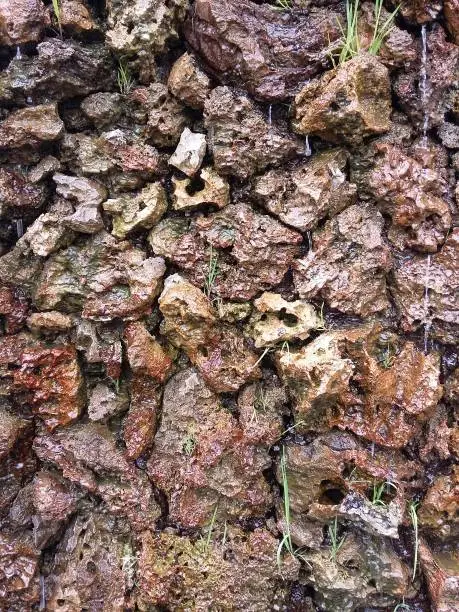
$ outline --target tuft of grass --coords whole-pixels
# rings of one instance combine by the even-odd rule
[[[211,244],[210,249],[210,254],[209,258],[208,269],[206,277],[204,281],[204,291],[209,299],[212,293],[215,281],[219,273],[218,262],[218,252],[214,252]]]
[[[289,486],[287,476],[286,465],[285,448],[283,445],[280,461],[280,465],[283,493],[283,510],[285,525],[285,532],[283,533],[283,537],[278,547],[276,557],[278,567],[280,571],[282,554],[284,550],[294,557],[302,560],[308,565],[310,565],[308,560],[304,557],[303,549],[294,547],[291,536],[291,522],[290,505]]]
[[[393,365],[395,358],[395,351],[391,343],[387,342],[386,346],[382,352],[381,359],[378,361],[383,368],[388,369]]]
[[[331,55],[332,62],[335,67],[344,63],[356,56],[361,50],[358,32],[359,28],[359,0],[346,0],[346,22],[345,27],[338,19],[338,25],[341,32],[340,48],[339,52]],[[402,5],[398,5],[385,21],[382,21],[381,15],[383,7],[383,0],[375,0],[374,7],[374,20],[372,40],[366,50],[369,54],[378,55],[382,45],[394,26],[394,20]]]
[[[117,82],[119,90],[122,95],[126,95],[129,94],[133,87],[134,81],[130,72],[128,65],[121,60],[120,59],[119,63],[117,75]]]
[[[319,320],[319,324],[316,328],[317,331],[326,331],[327,328],[324,313],[324,301],[322,301],[320,309],[318,316]]]
[[[395,489],[397,488],[395,484],[389,481],[385,481],[379,484],[375,483],[373,484],[372,495],[371,503],[376,506],[386,506],[386,504],[382,498],[384,494],[388,492],[389,488],[391,487]]]
[[[395,17],[399,11],[401,6],[400,3],[389,15],[385,21],[381,23],[381,14],[383,6],[383,0],[375,0],[374,12],[375,20],[372,40],[368,48],[368,52],[373,55],[377,55],[385,39],[389,34],[394,26],[394,21]]]
[[[275,0],[275,2],[272,6],[273,9],[280,12],[284,11],[288,11],[292,9],[292,0]]]
[[[331,543],[330,560],[336,561],[336,556],[338,552],[341,548],[345,540],[345,536],[339,537],[338,534],[338,521],[336,516],[334,522],[330,525],[328,525],[328,533]]]
[[[412,581],[414,582],[416,576],[418,563],[419,537],[419,530],[417,510],[420,502],[411,501],[408,506],[409,514],[413,529],[415,541],[414,546],[414,553],[413,568]]]
[[[215,506],[208,528],[208,530],[206,538],[204,542],[204,553],[208,553],[210,549],[210,545],[212,541],[212,536],[216,518],[216,516],[218,508],[218,502]]]
[[[195,450],[197,443],[196,439],[192,433],[190,433],[184,440],[182,446],[182,452],[188,456],[192,456]]]
[[[54,14],[58,25],[60,38],[62,39],[63,37],[62,22],[61,11],[60,0],[52,0],[52,5]]]

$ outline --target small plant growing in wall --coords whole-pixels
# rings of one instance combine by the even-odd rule
[[[134,84],[134,81],[131,75],[128,65],[124,61],[120,60],[117,73],[117,82],[119,90],[122,95],[128,95],[132,89]]]
[[[337,554],[343,545],[345,540],[345,536],[339,537],[338,521],[336,516],[332,525],[328,525],[328,534],[330,541],[331,548],[330,549],[330,560],[335,561]]]
[[[60,0],[52,0],[52,5],[54,14],[58,27],[59,31],[59,35],[62,40],[63,36],[62,23],[61,9]]]
[[[359,0],[347,0],[346,5],[346,22],[344,26],[339,20],[338,23],[341,33],[341,37],[339,47],[339,51],[330,55],[334,66],[342,64],[356,56],[361,50],[359,35]],[[378,55],[382,44],[389,34],[394,26],[394,21],[396,16],[400,9],[400,4],[384,21],[382,18],[383,0],[375,0],[374,7],[374,15],[373,34],[370,43],[364,50],[373,55]]]

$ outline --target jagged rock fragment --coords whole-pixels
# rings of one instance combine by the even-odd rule
[[[211,89],[210,80],[206,74],[200,69],[194,56],[186,51],[172,66],[168,79],[167,85],[172,94],[184,104],[198,110],[202,109]]]
[[[177,168],[183,172],[188,176],[193,176],[200,168],[206,152],[206,138],[204,134],[190,132],[192,131],[187,128],[185,128],[181,135],[180,140],[175,151],[169,160],[169,164]]]
[[[328,72],[319,79],[306,84],[295,99],[293,113],[293,128],[298,134],[319,136],[325,140],[339,144],[343,142],[355,146],[361,144],[364,138],[389,131],[391,106],[389,71],[371,55],[361,53],[334,70]]]
[[[192,179],[172,177],[173,191],[173,206],[174,210],[192,210],[206,204],[211,204],[217,206],[220,210],[230,203],[230,188],[228,182],[217,174],[213,168],[209,167],[201,170],[198,177],[204,184],[202,188],[195,191],[192,187]],[[192,195],[188,192],[193,191]]]

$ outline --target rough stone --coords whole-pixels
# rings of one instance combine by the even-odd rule
[[[456,45],[459,45],[459,4],[458,0],[445,0],[444,5],[444,13],[448,30],[451,34]]]
[[[316,230],[312,236],[312,247],[304,258],[294,261],[294,284],[301,298],[308,299],[315,297],[322,298],[331,307],[346,313],[355,314],[365,317],[388,308],[389,304],[386,288],[386,273],[392,268],[392,263],[390,251],[383,238],[382,233],[384,222],[382,215],[370,205],[357,204],[349,207],[325,224],[323,228]]]
[[[33,148],[37,148],[44,143],[56,141],[63,135],[64,129],[64,125],[57,112],[57,105],[54,103],[41,105],[15,110],[0,124],[0,149],[5,149],[12,150],[26,147]]]
[[[147,185],[137,194],[121,194],[119,197],[107,200],[104,204],[103,209],[111,215],[113,220],[112,235],[122,240],[126,238],[130,233],[140,229],[150,229],[159,222],[166,211],[168,206],[166,194],[164,189],[160,183],[152,183]]]
[[[146,475],[128,462],[122,451],[117,448],[114,437],[106,426],[99,423],[79,424],[57,431],[52,435],[37,435],[34,441],[34,451],[40,459],[56,465],[62,472],[64,477],[91,493],[100,496],[113,516],[127,518],[133,530],[140,532],[154,527],[154,523],[161,513],[154,499],[153,491]]]
[[[113,380],[118,380],[121,374],[122,352],[120,333],[116,328],[105,327],[99,323],[98,324],[81,318],[78,322],[74,336],[74,340],[77,350],[82,351],[88,364],[92,366],[103,366],[105,374]]]
[[[180,170],[190,177],[196,174],[200,167],[204,158],[206,151],[206,135],[192,132],[186,127],[181,135],[180,140],[175,151],[169,160],[169,164]]]
[[[49,575],[45,578],[45,586],[47,594],[47,606],[54,610],[65,609],[93,609],[98,607],[104,610],[120,611],[124,608],[125,591],[133,586],[129,584],[124,558],[126,551],[132,552],[129,536],[118,522],[100,511],[91,512],[87,511],[76,516],[63,535],[51,563]]]
[[[210,78],[199,67],[195,58],[192,54],[185,52],[173,65],[169,75],[167,84],[169,89],[174,96],[184,104],[198,110],[202,110],[211,89]]]
[[[166,85],[157,82],[150,85],[148,89],[145,88],[137,90],[136,95],[139,100],[143,102],[148,112],[148,119],[146,131],[146,136],[152,141],[155,146],[162,147],[171,147],[176,146],[179,141],[183,131],[190,122],[188,118],[184,113],[184,108],[182,104],[171,95],[170,95]]]
[[[188,0],[149,0],[123,1],[109,0],[108,5],[108,30],[106,34],[107,43],[113,50],[119,54],[131,56],[137,54],[144,55],[159,54],[165,51],[169,42],[179,39],[178,29],[186,14],[189,4]]]
[[[0,167],[0,218],[22,218],[26,220],[30,220],[36,218],[46,200],[47,190],[45,186],[31,184],[22,173],[11,170],[5,167]]]
[[[439,355],[434,353],[425,356],[410,342],[397,349],[397,337],[387,338],[378,326],[367,325],[361,327],[324,333],[311,343],[297,351],[278,351],[277,362],[280,374],[289,386],[294,400],[294,411],[299,431],[324,431],[333,426],[349,430],[381,445],[396,448],[402,447],[420,433],[422,426],[432,415],[442,395],[442,388],[439,382]]]
[[[44,33],[45,28],[49,23],[49,17],[41,0],[15,0],[13,3],[8,0],[0,0],[0,45],[7,45],[11,46],[40,41]]]
[[[206,216],[199,216],[189,222],[185,219],[168,219],[159,223],[150,234],[149,241],[155,253],[165,257],[183,270],[196,286],[205,286],[208,278],[210,264],[216,264],[217,273],[210,289],[213,294],[219,297],[244,301],[252,298],[261,291],[270,289],[282,281],[299,249],[302,238],[300,234],[287,228],[269,216],[260,214],[247,205],[242,203],[228,205],[223,210]]]
[[[425,532],[427,530],[435,534],[436,538],[445,540],[458,538],[459,532],[459,522],[458,518],[459,502],[459,471],[458,466],[453,466],[449,474],[438,476],[428,490],[418,510],[419,522]]]
[[[424,539],[420,540],[419,551],[422,570],[426,578],[427,586],[432,604],[437,612],[453,612],[457,606],[457,594],[459,587],[459,573],[457,567],[457,555],[448,550],[442,551],[431,550]]]
[[[24,106],[29,96],[35,104],[57,101],[78,96],[84,96],[99,90],[110,90],[113,85],[112,61],[108,50],[103,46],[99,44],[84,46],[75,41],[52,38],[39,44],[37,48],[38,56],[25,58],[20,61],[11,62],[6,70],[0,76],[0,101],[14,101]]]
[[[159,299],[160,310],[164,317],[161,331],[174,345],[185,350],[191,361],[196,365],[205,381],[212,389],[218,392],[237,391],[242,384],[260,378],[260,372],[256,356],[248,347],[241,333],[234,327],[217,324],[216,314],[204,293],[176,273],[166,279],[163,291]]]
[[[39,552],[33,544],[31,538],[27,533],[11,535],[3,531],[0,534],[0,587],[0,606],[7,610],[20,610],[31,609],[40,601],[39,580]]]
[[[27,326],[33,333],[42,334],[51,334],[69,331],[73,326],[73,321],[71,317],[56,311],[49,311],[47,312],[40,312],[32,313],[27,319]]]
[[[28,422],[0,407],[0,424],[1,422],[0,431],[0,460],[3,460],[13,449],[16,443],[20,438],[29,426]]]
[[[223,544],[213,541],[208,552],[199,541],[193,543],[191,539],[164,532],[160,534],[144,533],[142,540],[142,550],[139,560],[138,606],[141,611],[146,612],[151,605],[162,606],[174,609],[193,607],[204,610],[216,605],[217,609],[234,610],[268,610],[274,600],[281,606],[287,601],[287,580],[293,580],[298,576],[299,564],[293,557],[287,560],[280,573],[276,563],[277,540],[265,529],[257,529],[247,535],[238,527],[228,527],[227,542]]]
[[[73,34],[81,34],[96,31],[98,27],[93,18],[90,11],[85,4],[83,0],[62,0],[60,8],[60,18],[63,29],[72,33]]]
[[[83,317],[103,321],[118,317],[134,319],[147,312],[160,289],[160,284],[165,271],[164,261],[160,258],[147,258],[143,251],[126,243],[120,243],[112,236],[103,231],[91,237],[80,245],[73,245],[50,256],[45,264],[34,294],[34,301],[40,310],[58,309],[65,313],[82,312]]]
[[[104,228],[102,217],[98,207],[107,197],[107,190],[104,185],[94,180],[80,177],[74,177],[58,173],[53,176],[53,180],[56,185],[56,192],[66,199],[76,203],[76,209],[74,213],[63,219],[63,224],[70,229],[74,231],[90,234],[96,233]]]
[[[174,210],[192,210],[200,207],[205,204],[210,204],[215,205],[219,209],[223,208],[230,203],[230,188],[228,182],[223,178],[218,175],[212,167],[208,167],[201,170],[198,176],[199,180],[204,184],[200,190],[198,186],[196,191],[190,195],[189,190],[194,191],[192,179],[187,178],[183,179],[172,177],[173,191],[173,206]]]
[[[85,98],[81,104],[81,108],[84,113],[93,123],[99,129],[112,125],[120,118],[122,111],[122,107],[121,103],[122,99],[121,95],[117,93],[105,92],[101,92],[92,94]]]
[[[49,155],[40,160],[29,172],[28,177],[29,181],[33,183],[38,183],[61,169],[60,160],[53,156]]]
[[[283,299],[281,295],[267,291],[254,301],[255,310],[245,330],[254,340],[256,348],[268,346],[281,342],[288,342],[294,340],[304,340],[308,338],[311,331],[320,327],[321,323],[312,305],[300,300],[290,302]]]
[[[125,442],[127,455],[130,460],[136,460],[147,452],[152,446],[156,430],[157,418],[161,407],[160,400],[160,389],[157,384],[151,376],[134,375],[130,383],[131,399],[129,411],[126,416],[123,423],[123,438]]]
[[[148,474],[168,496],[170,518],[185,527],[203,526],[208,522],[218,502],[217,516],[219,520],[228,517],[240,518],[263,514],[272,502],[269,487],[261,472],[271,466],[267,445],[275,439],[270,439],[262,445],[259,440],[245,439],[245,432],[234,417],[220,405],[218,397],[208,389],[196,371],[189,369],[176,374],[165,387],[160,428],[156,434],[152,454],[148,463]]]
[[[269,5],[259,5],[248,0],[222,0],[210,3],[206,0],[197,0],[185,25],[185,35],[190,45],[221,81],[245,87],[254,98],[270,101],[278,101],[293,96],[303,83],[324,70],[329,60],[327,53],[328,46],[339,38],[338,18],[342,16],[335,7],[311,8],[303,12],[290,11],[278,12]]]
[[[374,144],[374,156],[369,164],[365,154],[360,162],[355,162],[352,178],[358,185],[360,194],[364,193],[375,201],[382,213],[390,216],[392,223],[388,233],[388,238],[398,249],[411,248],[434,253],[443,242],[451,224],[451,215],[446,197],[447,193],[447,183],[434,168],[425,167],[411,155],[403,151],[401,147],[382,142]]]
[[[255,180],[253,192],[253,197],[269,211],[285,223],[303,232],[313,229],[322,218],[332,217],[354,202],[356,197],[356,186],[347,182],[345,173],[348,157],[344,150],[336,149],[314,155],[312,159],[291,169],[273,169]]]
[[[158,382],[164,382],[172,367],[172,361],[161,346],[154,337],[150,335],[145,326],[140,322],[132,322],[127,325],[124,331],[124,336],[127,349],[127,357],[131,370],[137,375],[150,376]]]
[[[208,132],[208,141],[209,149],[213,156],[215,167],[218,172],[225,175],[233,175],[240,179],[245,179],[255,173],[260,172],[270,165],[275,165],[293,158],[297,155],[302,148],[298,140],[279,127],[271,125],[267,121],[247,96],[238,94],[226,86],[213,89],[205,104],[205,122]]]
[[[390,289],[400,314],[403,328],[407,331],[411,331],[423,326],[447,343],[456,343],[459,318],[457,306],[458,281],[459,277],[458,264],[459,238],[459,228],[453,228],[441,251],[432,255],[417,255],[404,259],[400,259],[395,265],[393,275],[393,283]],[[425,296],[427,291],[428,298],[426,302]]]
[[[91,421],[99,421],[119,415],[127,411],[129,404],[129,399],[126,393],[122,391],[119,393],[106,384],[98,383],[92,390],[89,395],[88,412],[88,416]]]
[[[340,144],[344,142],[350,145],[359,145],[365,137],[389,131],[391,110],[390,83],[388,70],[371,55],[360,54],[336,69],[327,73],[319,80],[312,81],[304,86],[295,99],[293,113],[293,128],[298,134],[319,136],[325,140]]]
[[[74,209],[71,203],[67,201],[59,199],[49,205],[47,212],[41,214],[28,228],[22,240],[26,243],[34,254],[44,258],[57,251],[61,248],[66,247],[74,240],[75,236],[69,227],[64,225],[63,220],[72,216]]]
[[[0,314],[2,315],[3,321],[4,332],[6,335],[15,334],[23,328],[29,311],[29,303],[24,293],[20,288],[18,289],[10,287],[0,287]]]

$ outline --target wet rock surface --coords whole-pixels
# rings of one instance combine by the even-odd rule
[[[345,0],[111,0],[104,2],[80,0],[0,0],[0,609],[4,611],[163,611],[454,612],[458,591],[459,363],[458,353],[459,31],[457,0],[406,0],[398,10],[392,1],[358,3],[358,18],[342,51],[347,24]]]

